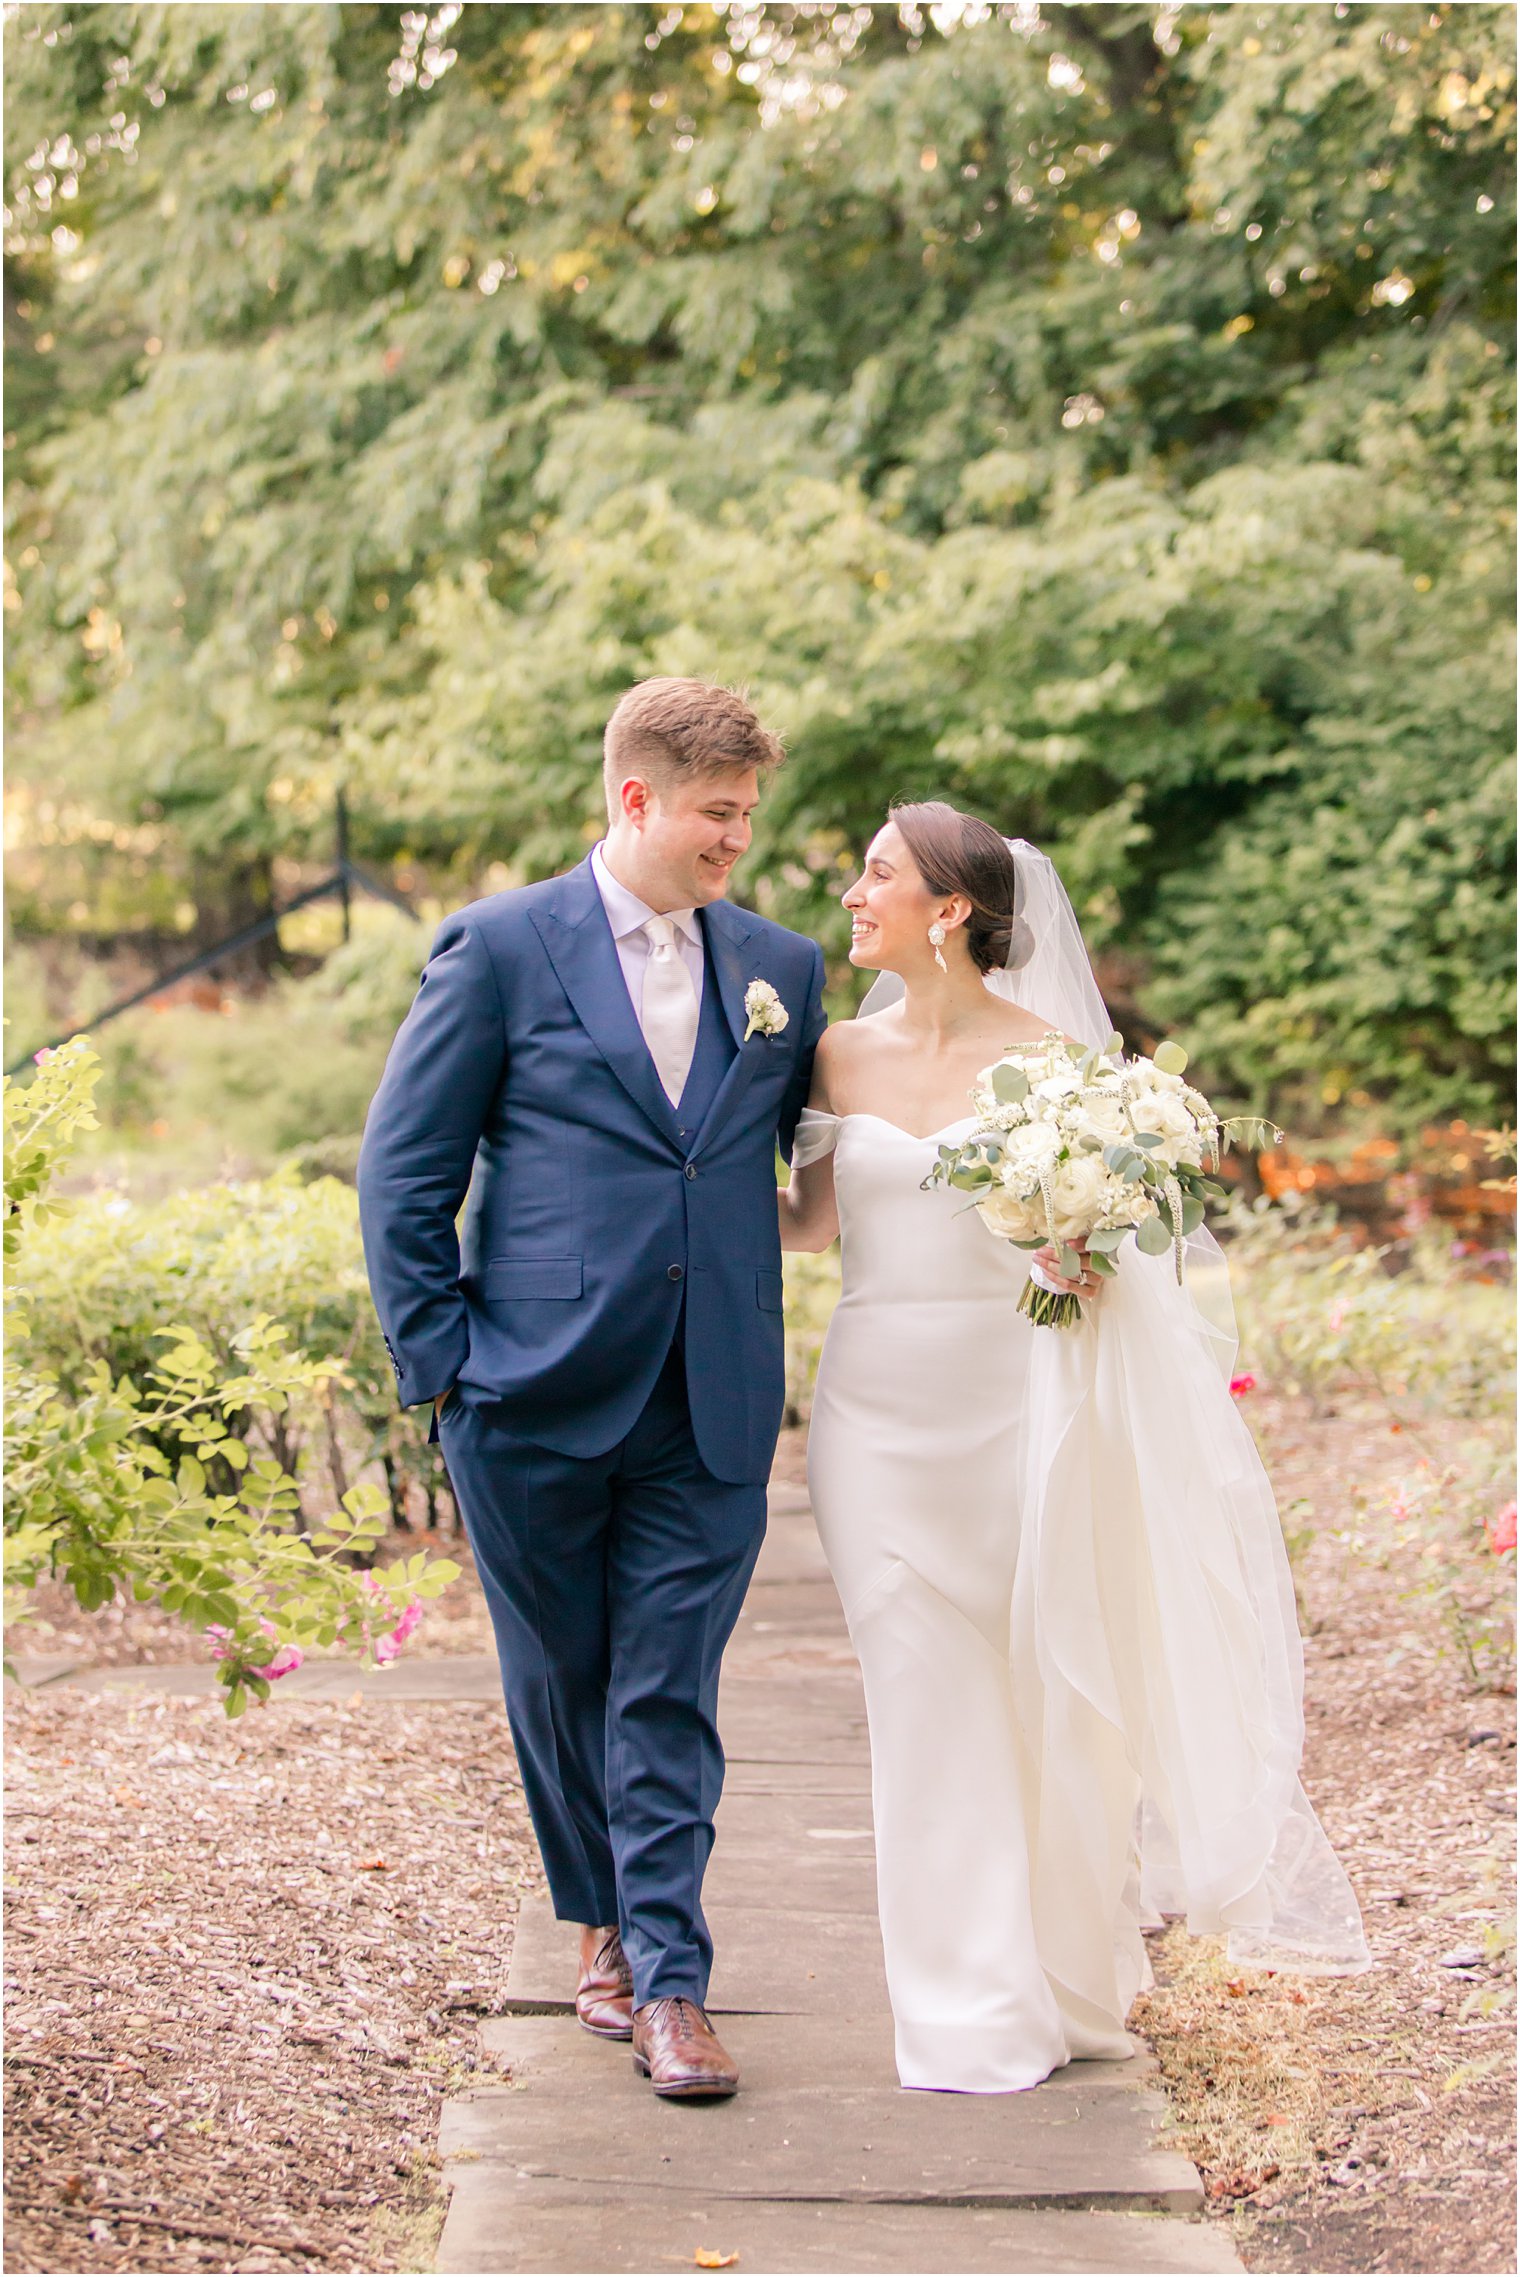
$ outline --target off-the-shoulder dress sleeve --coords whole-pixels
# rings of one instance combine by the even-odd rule
[[[801,1112],[793,1144],[792,1165],[793,1169],[803,1169],[834,1151],[843,1119],[824,1110],[808,1107]]]

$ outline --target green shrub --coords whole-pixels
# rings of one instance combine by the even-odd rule
[[[1443,1237],[1438,1234],[1419,1245],[1408,1269],[1395,1275],[1384,1269],[1385,1251],[1357,1244],[1339,1228],[1333,1212],[1315,1206],[1235,1202],[1224,1223],[1244,1358],[1278,1390],[1307,1397],[1317,1410],[1337,1391],[1353,1389],[1377,1394],[1401,1412],[1441,1414],[1475,1420],[1507,1414],[1513,1399],[1516,1353],[1513,1309],[1506,1292],[1455,1272]]]
[[[840,1288],[840,1257],[836,1247],[823,1254],[789,1253],[783,1258],[786,1319],[786,1423],[799,1424],[809,1421],[822,1343]]]
[[[267,1195],[222,1189],[143,1212],[108,1194],[83,1204],[59,1200],[53,1186],[81,1131],[91,1128],[98,1060],[84,1037],[45,1057],[29,1085],[4,1084],[7,1293],[5,1578],[8,1591],[25,1592],[46,1573],[65,1582],[88,1611],[122,1590],[221,1634],[219,1673],[228,1714],[236,1714],[313,1647],[392,1657],[421,1609],[459,1570],[422,1552],[377,1571],[364,1571],[387,1524],[387,1494],[372,1482],[338,1487],[336,1436],[327,1448],[329,1494],[314,1495],[314,1466],[297,1476],[298,1445],[346,1393],[359,1413],[376,1382],[355,1285],[353,1195],[330,1180],[306,1188],[289,1178]]]

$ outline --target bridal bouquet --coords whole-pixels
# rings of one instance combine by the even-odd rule
[[[1089,1269],[1100,1277],[1114,1274],[1116,1252],[1130,1234],[1146,1255],[1175,1254],[1178,1281],[1182,1281],[1185,1239],[1201,1224],[1207,1202],[1224,1199],[1226,1189],[1210,1177],[1230,1141],[1259,1146],[1281,1137],[1272,1124],[1248,1116],[1222,1122],[1203,1095],[1183,1080],[1188,1055],[1174,1042],[1161,1043],[1151,1058],[1125,1056],[1117,1033],[1102,1050],[1079,1051],[1054,1031],[982,1071],[971,1094],[980,1127],[956,1145],[941,1144],[925,1188],[945,1185],[968,1194],[990,1231],[1024,1249],[1057,1248],[1063,1278],[1077,1279],[1082,1266],[1075,1245],[1083,1244]],[[1031,1279],[1019,1309],[1039,1325],[1070,1326],[1082,1318],[1079,1298],[1039,1288]]]

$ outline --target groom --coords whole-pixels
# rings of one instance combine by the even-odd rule
[[[473,902],[444,921],[370,1110],[357,1174],[367,1269],[403,1405],[434,1402],[434,1421],[492,1614],[509,1719],[557,1916],[581,1925],[577,2015],[591,2032],[632,2041],[635,2063],[662,2096],[728,2096],[739,2077],[704,2013],[713,1950],[699,1901],[725,1762],[714,1722],[720,1665],[759,1550],[785,1386],[775,1147],[789,1153],[823,1022],[819,948],[723,899],[780,745],[737,694],[693,679],[639,683],[619,701],[604,734],[607,837],[568,874]]]

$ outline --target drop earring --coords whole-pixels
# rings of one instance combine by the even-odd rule
[[[944,926],[937,921],[929,927],[928,938],[933,948],[935,961],[942,973],[948,973],[948,968],[941,952],[943,943],[946,938],[946,931]]]

